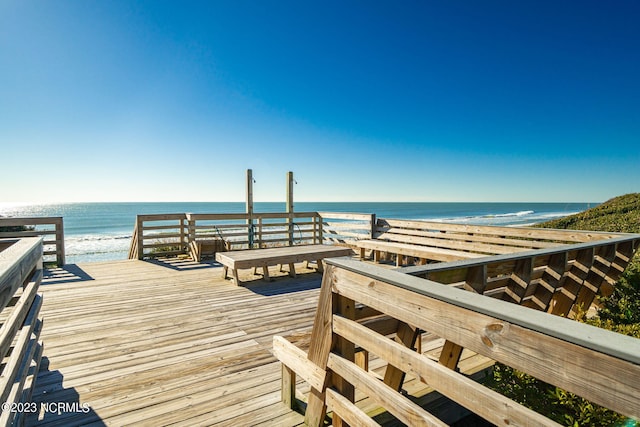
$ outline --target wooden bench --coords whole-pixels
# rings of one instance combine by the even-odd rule
[[[396,266],[402,266],[404,256],[418,258],[423,263],[427,260],[432,260],[445,262],[485,256],[484,254],[474,253],[434,247],[430,247],[413,244],[402,243],[373,239],[355,241],[355,245],[360,249],[360,258],[365,259],[365,250],[372,250],[375,263],[380,261],[380,253],[383,252],[396,254]]]
[[[439,223],[427,221],[386,219],[378,218],[371,239],[360,240],[353,242],[360,250],[361,259],[365,257],[365,250],[372,250],[374,261],[379,262],[381,253],[396,254],[396,265],[402,265],[405,257],[420,258],[420,265],[430,261],[448,262],[457,260],[554,247],[572,241],[577,237],[563,231],[551,230],[540,232],[536,229]],[[531,239],[537,233],[547,233],[539,239]],[[541,241],[548,238],[550,241]]]
[[[43,351],[43,346],[39,339],[43,323],[39,315],[43,300],[38,291],[43,275],[43,247],[42,238],[29,237],[20,239],[0,240],[0,317],[2,324],[0,331],[0,358],[3,362],[0,366],[0,401],[2,408],[0,415],[0,426],[23,425],[26,414],[40,409],[30,401]]]
[[[240,285],[238,274],[238,269],[248,269],[261,267],[263,270],[263,276],[265,280],[270,280],[268,269],[269,266],[289,264],[289,275],[293,277],[296,275],[294,263],[316,261],[318,271],[322,272],[322,260],[325,258],[349,256],[353,254],[352,249],[346,247],[325,245],[315,245],[293,246],[260,249],[242,250],[238,251],[220,252],[216,253],[216,261],[220,262],[223,266],[223,278],[228,278],[228,269],[231,269],[233,279],[236,285]]]

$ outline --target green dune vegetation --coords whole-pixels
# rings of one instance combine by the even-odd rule
[[[550,385],[503,365],[499,364],[494,367],[493,373],[489,380],[488,385],[503,394],[543,414],[561,424],[571,426],[640,426],[640,421],[632,420],[587,401],[571,393]],[[584,313],[577,320],[599,327],[640,338],[640,250],[624,272],[610,296],[598,299],[599,307],[595,315],[589,316]],[[614,198],[596,207],[574,215],[540,224],[539,227],[562,229],[573,229],[615,232],[640,233],[640,193],[633,193]]]

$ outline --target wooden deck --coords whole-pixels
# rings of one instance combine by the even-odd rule
[[[272,282],[266,283],[247,271],[240,275],[246,286],[240,288],[221,278],[221,267],[210,264],[175,259],[171,261],[125,261],[69,265],[62,269],[48,271],[40,289],[44,295],[42,340],[44,344],[44,355],[33,398],[37,404],[67,402],[76,406],[42,412],[27,418],[27,425],[218,425],[249,426],[253,425],[290,426],[302,424],[304,417],[281,404],[281,365],[271,353],[273,335],[282,335],[301,348],[307,348],[318,299],[321,275],[297,265],[299,275],[291,279],[286,272],[275,274]],[[424,337],[423,353],[437,352],[443,342]],[[469,355],[468,369],[477,370],[491,363]],[[425,384],[407,382],[405,389],[417,395],[425,394]],[[378,371],[385,368],[372,360],[369,368]],[[299,389],[303,394],[309,387],[300,383]],[[376,408],[361,402],[370,412]]]

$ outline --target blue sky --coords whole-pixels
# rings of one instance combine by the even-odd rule
[[[284,201],[286,171],[295,172],[295,193],[297,201],[602,201],[620,194],[640,191],[640,3],[636,1],[322,1],[194,1],[0,0],[0,202],[109,201],[243,201],[246,169],[253,168],[255,201]]]

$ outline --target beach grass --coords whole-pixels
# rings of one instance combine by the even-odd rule
[[[591,425],[595,426],[606,425],[640,426],[640,421],[630,419],[592,403],[576,395],[545,383],[505,365],[496,364],[486,385],[499,392],[563,425],[572,426]],[[584,312],[578,320],[592,325],[635,337],[640,339],[640,251],[638,251],[615,286],[612,295],[598,299],[600,306],[595,316],[588,318]],[[577,214],[539,224],[535,227],[631,233],[640,233],[640,193],[633,193],[613,198],[598,206]]]

